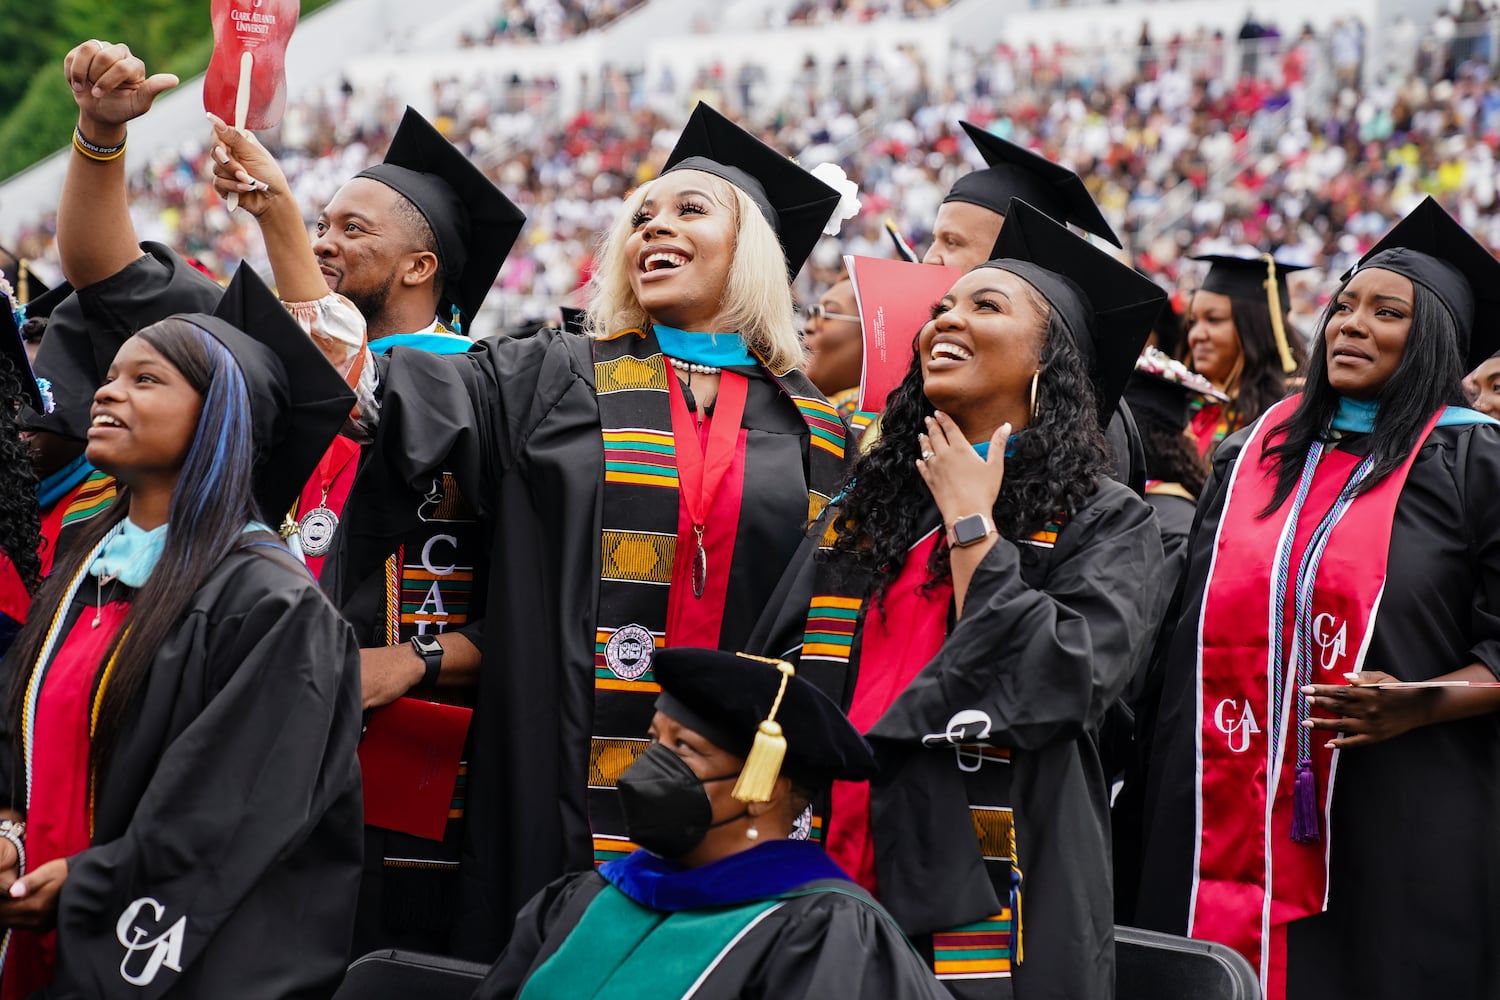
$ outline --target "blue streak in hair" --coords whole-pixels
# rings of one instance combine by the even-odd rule
[[[254,457],[253,434],[248,391],[242,371],[230,351],[206,331],[196,332],[210,359],[212,370],[193,440],[186,457],[171,504],[170,522],[187,529],[185,540],[189,554],[199,535],[198,526],[225,516],[240,517],[236,531],[254,514],[252,499],[249,511],[224,511],[221,506],[238,495],[249,497]]]

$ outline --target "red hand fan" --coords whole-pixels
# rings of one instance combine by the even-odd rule
[[[278,125],[286,105],[285,53],[300,12],[300,0],[212,0],[212,17],[215,45],[204,83],[204,108],[237,127],[260,131]]]

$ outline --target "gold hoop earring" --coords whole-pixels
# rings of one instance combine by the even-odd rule
[[[1029,414],[1030,420],[1034,421],[1037,415],[1038,385],[1039,387],[1040,368],[1034,374],[1031,383],[1029,405]]]

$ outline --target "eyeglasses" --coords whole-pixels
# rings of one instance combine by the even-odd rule
[[[818,320],[833,320],[853,322],[857,323],[861,322],[861,318],[856,315],[830,312],[820,303],[805,306],[803,310],[807,318]]]

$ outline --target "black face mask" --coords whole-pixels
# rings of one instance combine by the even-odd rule
[[[739,772],[701,780],[680,756],[658,743],[653,743],[620,776],[617,783],[628,836],[634,842],[660,856],[671,859],[679,858],[697,846],[712,828],[736,821],[747,814],[749,810],[717,823],[713,822],[711,802],[703,784],[736,778]]]

